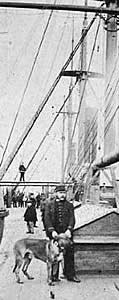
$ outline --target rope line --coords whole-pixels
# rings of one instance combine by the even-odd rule
[[[4,157],[8,147],[11,137],[13,133],[14,128],[19,114],[21,106],[23,102],[28,86],[31,79],[32,74],[34,70],[34,68],[36,64],[37,59],[39,55],[41,47],[43,43],[45,36],[46,33],[52,16],[53,12],[54,11],[51,11],[46,25],[45,29],[43,33],[42,38],[38,47],[38,49],[34,60],[31,68],[30,73],[27,80],[25,88],[23,92],[23,94],[20,102],[18,108],[17,112],[15,116],[11,130],[5,147],[2,157],[0,164],[0,166],[2,165]],[[55,1],[56,3],[56,0]]]
[[[57,119],[60,113],[64,107],[66,103],[73,91],[78,81],[76,79],[75,83],[70,90],[68,94],[68,95],[64,101],[62,106],[60,108],[58,112],[55,117],[50,126],[46,132],[45,136],[44,136],[35,152],[34,153],[27,166],[26,169],[28,169],[28,168],[32,162],[39,150],[46,138],[49,134],[49,133]]]
[[[62,72],[66,69],[72,59],[82,43],[88,32],[89,31],[98,15],[97,12],[95,15],[88,26],[83,33],[79,41],[76,45],[74,49],[71,53],[69,57],[61,70],[59,74],[55,80],[47,94],[38,108],[38,109],[31,120],[30,121],[26,129],[25,130],[17,143],[14,147],[13,151],[12,152],[9,156],[7,160],[4,164],[2,168],[0,170],[0,179],[1,181],[5,174],[15,157],[22,145],[35,123],[38,118],[44,107],[47,103],[55,88],[59,82],[62,76]]]
[[[75,132],[78,119],[81,107],[81,105],[82,103],[85,90],[88,78],[87,76],[86,76],[83,89],[80,100],[78,109],[78,113],[77,113],[75,121],[73,130],[71,140],[72,143],[73,139]],[[89,72],[92,61],[93,56],[96,44],[98,34],[100,26],[100,19],[99,17],[99,22],[97,28],[94,42],[92,50],[90,59],[88,67],[88,69],[87,73]],[[65,173],[67,165],[68,164],[69,158],[71,151],[71,149],[69,149],[65,165],[64,170]]]

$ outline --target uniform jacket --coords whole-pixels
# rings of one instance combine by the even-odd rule
[[[53,230],[56,230],[56,222],[55,215],[56,199],[53,200],[46,203],[45,212],[45,221],[46,231],[47,235],[51,234]],[[64,206],[63,217],[63,232],[64,232],[68,229],[73,230],[75,223],[74,211],[73,204],[65,200]]]

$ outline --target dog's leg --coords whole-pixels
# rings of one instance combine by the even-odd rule
[[[13,273],[14,273],[17,267],[17,261],[15,261],[15,265],[13,269]]]
[[[24,262],[22,270],[25,276],[30,280],[34,279],[34,277],[30,276],[27,271],[28,269],[28,267],[32,260],[33,255],[32,254],[32,253],[27,252],[24,257]]]
[[[20,279],[20,274],[19,276],[21,265],[22,267],[23,260],[20,256],[19,258],[17,257],[14,269],[13,270],[14,274],[15,273],[17,281],[17,283],[23,283]]]
[[[64,257],[61,262],[61,273],[60,278],[64,279],[65,278],[64,269]]]
[[[62,274],[64,271],[64,256],[63,259],[62,258],[61,262]]]
[[[53,271],[52,264],[48,259],[47,261],[47,274],[48,278],[47,276],[47,281],[49,285],[54,285],[53,280],[52,282]]]
[[[52,265],[52,279],[53,283],[55,281],[60,281],[59,276],[59,262],[56,262],[56,263]]]

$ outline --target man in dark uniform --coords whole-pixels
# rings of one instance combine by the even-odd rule
[[[20,177],[20,181],[23,181],[21,180],[25,181],[25,177],[24,176],[26,169],[23,162],[22,162],[19,167]]]
[[[46,232],[47,236],[51,239],[55,239],[59,233],[65,233],[66,237],[71,238],[71,242],[73,238],[73,230],[75,223],[74,211],[73,204],[66,200],[66,192],[64,184],[56,187],[56,197],[54,200],[50,201],[46,204],[45,211],[45,222]],[[71,246],[67,248],[64,258],[64,274],[68,281],[80,282],[80,280],[75,276],[74,261],[74,255],[73,242],[72,241],[71,245]],[[57,276],[56,281],[58,278],[58,273]]]

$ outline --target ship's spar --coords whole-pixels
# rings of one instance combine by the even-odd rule
[[[110,4],[113,4],[113,1],[105,1],[107,6],[105,7],[102,6],[98,7],[87,6],[67,5],[47,4],[33,3],[29,3],[21,2],[23,3],[15,2],[0,2],[0,7],[5,8],[12,8],[10,9],[17,8],[30,9],[57,10],[61,10],[61,11],[65,10],[70,11],[85,12],[89,12],[96,13],[96,15],[101,14],[106,14],[114,16],[118,16],[119,14],[119,10],[118,5],[119,5],[118,1],[114,1],[116,5],[110,8]],[[29,123],[25,131],[21,137],[20,138],[18,142],[15,146],[12,152],[9,156],[7,160],[4,164],[2,168],[0,170],[0,180],[1,180],[11,164],[15,156],[16,155],[27,136],[44,107],[59,81],[62,75],[62,72],[65,71],[80,45],[80,43],[78,43],[65,64],[62,69],[52,86],[48,93],[44,99],[38,110],[35,114],[31,121]],[[114,154],[110,156],[107,158],[102,159],[101,162],[95,164],[94,168],[99,167],[97,168],[101,168],[105,166],[105,164],[108,165],[116,162],[119,161],[119,154]],[[87,35],[87,30],[86,33]]]
[[[98,7],[87,6],[67,5],[56,5],[35,3],[15,2],[0,2],[0,7],[4,9],[5,8],[15,9],[19,8],[28,9],[58,10],[63,11],[68,10],[66,11],[87,12],[94,13],[102,15],[103,14],[111,15],[111,16],[115,17],[119,15],[119,1],[105,0],[106,6],[105,8],[104,6]],[[29,132],[33,126],[39,115],[43,109],[44,106],[47,102],[55,87],[59,81],[62,75],[62,71],[65,71],[68,65],[72,59],[75,53],[73,52],[70,56],[60,73],[53,84],[47,96],[45,97],[43,102],[28,125],[25,131],[14,148],[12,152],[3,166],[0,170],[0,179],[1,181],[12,162],[15,156],[16,155],[27,136]],[[103,158],[100,162],[95,163],[94,167],[93,165],[94,170],[105,167],[118,161],[119,161],[119,154],[118,152]],[[2,232],[0,232],[0,243],[2,238],[4,223],[4,218],[7,214],[6,212],[2,211],[0,217],[0,222],[2,219]],[[77,46],[78,47],[75,51],[79,48],[80,44],[79,42]],[[87,34],[87,31],[84,33]]]
[[[38,118],[44,107],[48,101],[54,90],[59,82],[61,78],[63,73],[66,69],[82,43],[82,42],[92,26],[95,21],[97,14],[92,18],[92,19],[85,31],[83,33],[80,39],[69,56],[67,60],[61,70],[54,82],[49,90],[47,94],[42,101],[42,102],[33,117],[28,124],[22,135],[19,139],[17,143],[14,147],[12,151],[3,165],[0,169],[0,180],[2,180],[5,174],[15,157],[19,150],[35,123]],[[36,151],[37,153],[37,150]]]
[[[78,5],[69,5],[53,4],[39,3],[35,3],[29,2],[31,3],[21,2],[0,2],[0,7],[5,8],[25,9],[47,10],[53,10],[64,11],[81,12],[86,12],[102,14],[118,15],[119,15],[119,9],[117,8],[113,8],[100,6],[100,7],[89,6],[83,5],[84,6]],[[108,4],[109,3],[113,1],[107,0],[106,0],[107,6]],[[103,2],[104,4],[104,1],[98,0],[100,1],[96,0],[94,1]],[[119,4],[119,1],[116,2]]]

